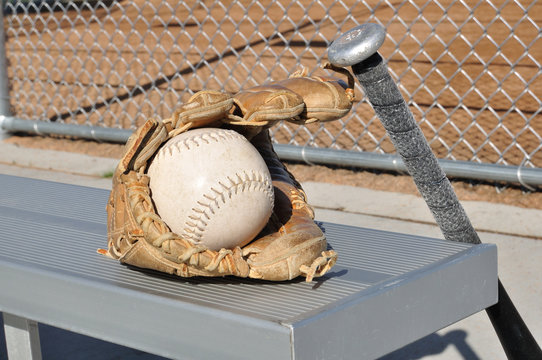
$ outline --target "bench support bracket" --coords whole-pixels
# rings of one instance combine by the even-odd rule
[[[37,360],[42,360],[39,335],[37,322],[35,321],[4,312],[3,317],[6,342],[8,356],[10,360],[28,359]]]

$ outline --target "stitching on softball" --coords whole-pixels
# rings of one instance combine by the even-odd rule
[[[227,130],[219,129],[223,131],[212,131],[202,134],[197,134],[192,136],[188,138],[169,145],[160,149],[155,158],[161,158],[167,155],[172,156],[175,149],[179,154],[183,151],[192,149],[198,147],[204,143],[207,144],[214,142],[218,143],[223,141],[235,139],[242,139],[247,141],[245,137],[232,130]]]
[[[248,171],[244,171],[241,173],[236,173],[234,178],[227,176],[227,184],[220,180],[218,184],[211,188],[211,192],[204,194],[201,199],[197,201],[198,206],[192,208],[192,213],[187,217],[192,220],[185,223],[184,231],[181,236],[184,238],[194,242],[200,242],[206,227],[211,219],[211,215],[215,214],[226,201],[236,195],[250,191],[263,191],[267,196],[271,204],[274,204],[273,184],[260,172]]]

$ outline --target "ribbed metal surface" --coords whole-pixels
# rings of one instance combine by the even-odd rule
[[[331,247],[339,253],[339,261],[330,274],[322,279],[309,283],[299,280],[277,283],[232,278],[184,279],[159,273],[131,269],[96,253],[96,249],[107,246],[105,206],[109,192],[102,190],[0,175],[0,260],[7,259],[38,267],[43,271],[59,272],[67,276],[75,276],[113,286],[139,290],[154,295],[172,298],[259,318],[286,323],[310,313],[328,308],[334,303],[361,291],[376,283],[447,258],[469,249],[472,245],[425,239],[408,235],[342,226],[326,223],[322,224]],[[24,239],[13,244],[10,239]]]
[[[103,224],[106,220],[106,215],[105,210],[108,193],[100,189],[90,188],[81,191],[81,187],[73,185],[64,184],[61,186],[56,182],[39,181],[0,174],[1,193],[0,202],[0,206],[6,206],[14,209],[25,210],[47,215]]]
[[[340,255],[339,265],[352,269],[358,269],[376,272],[392,276],[403,274],[409,271],[417,269],[458,253],[470,247],[468,244],[462,243],[447,242],[443,240],[432,239],[404,234],[368,229],[332,224],[324,224],[327,235],[340,240],[332,243],[334,248]]]

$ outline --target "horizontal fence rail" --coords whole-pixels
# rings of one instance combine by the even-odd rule
[[[270,81],[282,79],[304,66],[310,74],[325,73],[320,67],[326,60],[326,49],[338,35],[361,23],[376,22],[387,28],[387,39],[380,50],[433,150],[444,163],[456,164],[448,169],[461,169],[455,176],[518,182],[528,186],[542,184],[542,41],[540,27],[542,20],[542,3],[535,1],[457,1],[453,0],[421,1],[340,0],[204,1],[8,1],[4,2],[3,29],[4,47],[0,47],[0,124],[5,130],[74,135],[105,141],[118,141],[150,117],[166,118],[195,92],[204,89],[216,89],[231,92]],[[303,126],[282,123],[272,129],[273,138],[292,159],[326,163],[340,154],[345,159],[360,158],[356,166],[383,168],[395,157],[393,147],[359,88],[355,88],[358,101],[348,116],[336,122]]]

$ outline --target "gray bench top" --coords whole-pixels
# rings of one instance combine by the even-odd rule
[[[325,277],[306,283],[302,279],[279,283],[232,278],[179,278],[165,274],[128,267],[96,253],[96,249],[107,247],[105,206],[109,192],[104,190],[4,175],[0,176],[0,310],[33,320],[167,357],[239,359],[243,358],[306,359],[374,358],[385,354],[494,304],[497,300],[497,250],[492,244],[474,245],[321,222],[330,246],[340,254],[337,264]]]

